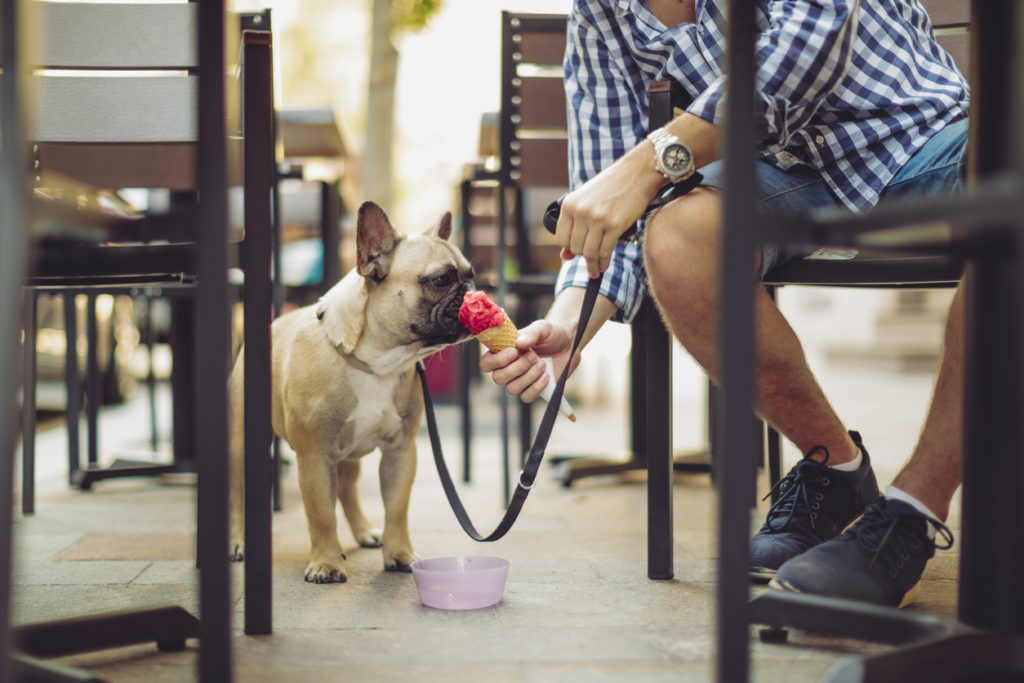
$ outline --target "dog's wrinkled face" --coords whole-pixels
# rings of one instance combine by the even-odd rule
[[[426,344],[450,344],[465,340],[472,335],[460,322],[458,316],[464,294],[472,288],[473,270],[468,264],[459,264],[457,259],[455,263],[445,263],[432,272],[427,272],[419,277],[420,293],[420,309],[410,323],[410,331]]]
[[[452,230],[450,213],[446,213],[438,222],[423,234],[407,236],[397,233],[378,206],[367,203],[360,210],[357,237],[358,269],[365,279],[372,305],[367,308],[368,323],[386,335],[394,346],[417,346],[425,350],[438,348],[465,340],[471,336],[458,320],[458,313],[465,292],[473,288],[473,269],[459,250],[448,241]]]

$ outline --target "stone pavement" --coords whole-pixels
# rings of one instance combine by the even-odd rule
[[[707,475],[677,475],[674,500],[675,578],[669,582],[646,579],[646,489],[643,474],[585,479],[566,489],[552,479],[547,464],[513,531],[500,541],[483,547],[464,536],[439,486],[424,429],[419,438],[420,462],[410,510],[412,542],[421,558],[467,553],[501,556],[512,563],[503,602],[489,609],[450,613],[421,606],[411,574],[384,573],[379,550],[357,548],[345,524],[340,524],[351,576],[346,584],[314,585],[303,582],[308,540],[293,466],[285,471],[284,510],[274,515],[274,634],[252,638],[242,634],[243,587],[241,566],[234,567],[236,681],[472,681],[705,681],[713,679],[715,535],[715,495]],[[59,425],[40,433],[37,513],[29,518],[16,516],[13,620],[17,624],[107,610],[172,603],[197,611],[194,560],[194,486],[148,479],[106,480],[85,493],[67,489],[65,437]],[[884,487],[913,445],[931,387],[930,375],[901,375],[855,368],[829,367],[821,380],[850,427],[862,430]],[[843,656],[883,648],[793,632],[787,645],[762,645],[751,631],[751,678],[755,681],[817,681]],[[478,528],[490,530],[502,513],[495,388],[483,382],[475,390],[474,482],[459,487]],[[190,641],[185,652],[162,654],[149,644],[65,658],[59,663],[82,667],[109,681],[193,681],[197,643]],[[577,395],[579,423],[558,422],[548,453],[624,453],[626,410],[621,401],[595,403]],[[100,438],[104,458],[143,448],[148,438],[144,391],[129,404],[104,410]],[[676,368],[675,435],[681,449],[703,442],[703,385],[700,374],[684,360]],[[954,614],[959,543],[932,561],[917,609]],[[456,473],[461,450],[456,407],[440,406],[439,415],[449,463]],[[364,507],[371,519],[383,520],[373,454],[362,473]],[[751,525],[759,524],[768,503],[759,502]],[[785,468],[800,455],[786,449]],[[958,501],[950,526],[958,533]],[[758,491],[768,492],[764,475]]]

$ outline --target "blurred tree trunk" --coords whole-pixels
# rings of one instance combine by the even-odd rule
[[[392,0],[372,0],[371,42],[367,102],[366,133],[363,155],[363,180],[364,198],[379,202],[388,212],[392,210],[393,143],[395,95],[398,61],[398,52],[393,43]]]

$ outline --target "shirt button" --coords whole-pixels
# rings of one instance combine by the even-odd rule
[[[815,142],[820,145],[825,143],[825,139],[823,135],[819,135],[815,138]]]

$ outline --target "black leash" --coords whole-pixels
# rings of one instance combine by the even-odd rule
[[[444,491],[459,523],[470,537],[479,542],[488,542],[497,540],[504,536],[517,518],[529,492],[533,488],[558,411],[571,363],[567,363],[556,384],[543,416],[533,443],[504,516],[492,533],[485,537],[478,532],[472,523],[460,499],[445,462],[438,433],[435,415],[427,384],[423,362],[418,362],[417,367],[423,391],[428,430],[435,462]],[[569,357],[570,361],[577,351],[591,314],[602,281],[599,277],[590,280],[585,292],[579,322]]]
[[[600,287],[601,277],[589,280],[585,293],[578,325],[567,364],[558,380],[543,416],[536,436],[504,516],[492,533],[484,537],[474,527],[459,497],[444,460],[431,399],[422,362],[416,363],[423,391],[428,430],[437,469],[446,495],[456,517],[467,534],[476,541],[487,542],[498,540],[506,534],[516,519],[535,481],[559,408],[572,359],[577,350],[589,320]],[[649,206],[649,211],[689,192],[700,184],[703,179],[700,173],[694,173],[691,177],[677,184],[666,186]],[[554,235],[564,195],[549,205],[542,219],[547,230]],[[620,239],[629,239],[635,230],[635,224]]]

